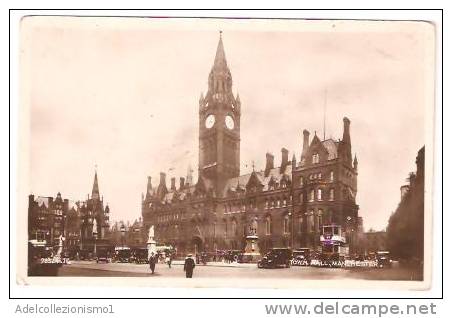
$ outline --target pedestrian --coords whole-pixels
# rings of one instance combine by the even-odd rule
[[[192,254],[188,254],[186,260],[185,258],[184,266],[184,270],[186,274],[186,278],[192,278],[193,272],[193,270],[195,266],[195,262],[192,257]]]
[[[171,254],[167,254],[166,259],[165,257],[165,261],[168,265],[170,269],[171,268],[171,264],[172,260]]]
[[[152,274],[154,274],[156,262],[156,258],[153,251],[152,253],[151,251],[151,254],[149,258],[149,265],[152,272]]]

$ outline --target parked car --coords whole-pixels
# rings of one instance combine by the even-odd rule
[[[376,257],[377,265],[379,268],[387,267],[391,267],[392,265],[392,261],[390,258],[390,252],[388,251],[379,251],[376,253]]]
[[[96,251],[96,261],[97,263],[102,262],[108,263],[111,262],[111,258],[110,251],[107,249],[100,249]]]
[[[131,261],[132,257],[131,251],[129,248],[125,248],[116,251],[116,260],[119,262],[124,263],[128,263]]]
[[[311,262],[311,253],[310,248],[301,248],[293,251],[293,255],[291,263],[291,265],[296,266],[310,266]]]
[[[132,250],[132,261],[138,264],[144,263],[148,263],[149,262],[148,257],[148,249],[146,248],[137,248]]]
[[[257,264],[259,268],[265,268],[290,267],[291,263],[292,255],[292,250],[289,248],[274,248],[267,252],[263,257]]]

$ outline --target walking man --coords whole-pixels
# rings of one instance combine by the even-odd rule
[[[155,252],[151,252],[151,254],[149,260],[149,265],[152,272],[152,274],[154,274],[155,268],[156,259],[154,253]]]
[[[184,270],[186,273],[186,278],[192,278],[193,272],[193,270],[195,266],[195,262],[192,257],[192,254],[188,254],[187,258],[185,260],[184,266]]]

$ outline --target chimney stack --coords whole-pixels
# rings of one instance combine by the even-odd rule
[[[286,148],[282,148],[281,151],[281,160],[280,173],[282,173],[284,172],[286,167],[288,164],[288,153],[289,153],[287,149]]]
[[[344,125],[343,132],[343,136],[342,140],[344,143],[351,144],[350,137],[350,120],[346,117],[344,117],[343,120]]]
[[[302,154],[302,158],[303,158],[309,147],[309,138],[310,134],[308,130],[304,129],[303,132],[303,143]]]
[[[185,187],[185,179],[184,177],[180,177],[180,190],[184,189]]]
[[[164,172],[160,172],[160,185],[165,185],[166,187],[166,174]]]
[[[173,177],[171,179],[171,190],[175,191],[176,189],[176,185],[175,183],[176,179],[177,178]]]
[[[265,175],[267,178],[268,174],[269,176],[270,170],[274,168],[274,158],[273,154],[269,153],[267,153],[266,156],[266,160]]]

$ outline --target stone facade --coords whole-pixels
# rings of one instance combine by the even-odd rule
[[[316,135],[310,140],[308,131],[304,130],[302,155],[298,162],[294,155],[289,161],[289,150],[281,148],[281,163],[276,167],[273,154],[267,152],[265,169],[253,170],[246,174],[240,175],[240,120],[242,109],[239,95],[234,96],[232,92],[232,76],[227,64],[221,35],[213,66],[208,78],[208,89],[205,98],[202,93],[199,102],[199,166],[197,183],[192,183],[191,170],[186,178],[181,178],[177,187],[175,178],[171,178],[171,187],[167,188],[166,174],[162,172],[157,187],[153,186],[149,176],[146,192],[142,200],[142,214],[145,231],[154,224],[156,239],[160,244],[172,244],[180,253],[222,250],[244,250],[246,243],[246,236],[252,232],[258,236],[259,251],[264,252],[273,247],[309,247],[320,250],[319,240],[321,225],[333,223],[340,224],[347,234],[347,239],[353,251],[353,238],[361,227],[356,202],[358,163],[356,156],[352,161],[350,130],[350,119],[344,118],[343,140],[322,140]]]
[[[98,180],[96,171],[95,175],[91,197],[88,195],[87,201],[75,201],[62,198],[59,192],[55,198],[30,195],[29,198],[28,224],[29,240],[46,241],[47,246],[58,246],[60,235],[64,237],[64,247],[70,252],[74,252],[82,250],[93,250],[95,239],[99,245],[108,245],[109,235],[109,216],[110,210],[107,204],[104,208],[103,198],[99,194]],[[96,239],[93,233],[97,233]],[[97,226],[95,230],[93,224]]]

